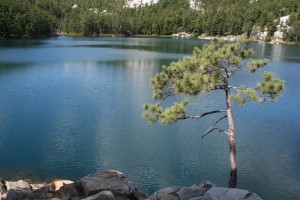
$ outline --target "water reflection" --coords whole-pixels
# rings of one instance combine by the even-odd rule
[[[48,40],[48,46],[52,48],[62,47],[65,48],[74,48],[72,47],[81,48],[109,48],[129,50],[139,50],[151,52],[151,51],[155,52],[168,53],[184,54],[188,52],[191,53],[194,47],[196,46],[200,47],[204,44],[210,42],[207,40],[200,40],[196,39],[190,40],[183,40],[185,39],[176,40],[169,38],[122,38],[100,38],[94,37],[96,38],[86,37],[74,37],[76,38],[68,37],[61,37],[60,40],[55,39],[55,40]]]
[[[5,76],[9,72],[13,73],[14,72],[26,69],[27,68],[33,66],[33,63],[23,62],[11,63],[1,62],[1,59],[0,62],[0,76],[3,75]]]
[[[272,51],[271,55],[271,59],[274,61],[281,61],[283,59],[282,56],[286,55],[284,50],[285,50],[284,46],[279,44],[275,44],[274,46],[273,44],[271,51]]]
[[[300,53],[299,46],[295,45],[275,44],[269,44],[265,43],[259,44],[254,43],[249,46],[255,50],[255,56],[258,58],[268,58],[272,61],[279,62],[285,62],[283,61],[290,62],[300,62]]]
[[[38,46],[46,44],[45,40],[41,39],[0,39],[0,45],[1,49],[6,48],[26,48]]]

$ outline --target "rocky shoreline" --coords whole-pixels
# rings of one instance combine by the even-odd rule
[[[257,194],[241,189],[233,189],[217,187],[213,184],[209,182],[202,183],[193,185],[189,187],[168,187],[160,190],[149,196],[140,190],[139,189],[136,184],[129,180],[127,176],[120,172],[115,170],[105,170],[84,177],[77,181],[63,180],[55,180],[46,185],[40,184],[30,184],[22,180],[14,182],[0,180],[0,199],[3,200],[44,199],[59,200],[122,200],[262,200]]]

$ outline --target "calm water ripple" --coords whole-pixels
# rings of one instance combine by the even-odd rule
[[[47,181],[57,178],[76,179],[99,170],[116,169],[125,173],[140,186],[142,190],[150,194],[162,187],[178,185],[186,186],[208,180],[220,186],[227,186],[229,171],[229,152],[227,139],[224,134],[215,133],[201,140],[201,136],[214,119],[209,117],[203,120],[183,122],[170,126],[150,125],[141,117],[141,107],[144,102],[153,102],[150,79],[161,70],[161,66],[191,53],[194,46],[201,46],[209,41],[198,40],[148,39],[138,38],[57,37],[57,38],[34,40],[0,40],[0,177],[7,179],[16,179],[29,178],[35,181]],[[300,90],[298,86],[300,70],[300,46],[294,46],[261,44],[251,43],[247,45],[257,51],[256,58],[268,57],[271,61],[269,69],[286,81],[286,92],[276,103],[261,105],[251,104],[234,107],[237,134],[238,186],[255,192],[265,199],[275,200],[288,199],[300,199],[300,123]],[[223,105],[223,93],[202,94],[199,98],[191,100],[190,108],[196,113],[203,111],[208,107],[219,108]],[[263,71],[253,75],[245,73],[235,77],[233,83],[251,85],[260,80]]]

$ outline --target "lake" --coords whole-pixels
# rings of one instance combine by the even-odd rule
[[[202,135],[212,123],[214,117],[208,117],[202,120],[190,121],[182,121],[172,126],[163,126],[158,124],[150,125],[142,117],[142,106],[144,102],[153,103],[150,79],[162,69],[160,67],[191,53],[194,46],[201,46],[208,41],[193,39],[121,38],[73,37],[57,37],[48,39],[24,39],[0,40],[0,177],[11,180],[30,179],[37,182],[48,181],[58,178],[77,180],[85,175],[106,169],[116,169],[128,175],[144,192],[151,194],[160,188],[177,185],[186,186],[208,180],[219,186],[226,187],[229,179],[229,148],[227,135],[215,132],[201,140]],[[233,111],[236,127],[237,158],[238,166],[238,187],[255,192],[265,199],[275,200],[288,199],[300,199],[300,89],[299,85],[300,65],[300,46],[275,45],[252,43],[247,45],[256,51],[256,58],[267,58],[271,60],[270,65],[264,69],[274,72],[278,77],[286,81],[286,91],[276,102],[263,104],[250,103],[243,106],[235,106]],[[199,98],[192,98],[189,107],[194,113],[201,113],[210,108],[224,108],[224,93],[202,94]],[[234,77],[233,82],[238,84],[253,85],[260,79],[263,71],[253,74],[244,72]],[[168,99],[165,104],[169,104],[178,98]]]

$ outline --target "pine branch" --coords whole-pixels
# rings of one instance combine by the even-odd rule
[[[233,70],[228,73],[228,79],[230,77],[236,72],[241,70],[241,68],[237,66],[232,67],[235,68]]]
[[[220,71],[221,68],[223,68],[219,65],[215,66],[211,66],[204,70],[203,74],[204,72],[204,74],[209,73],[216,71]]]
[[[224,90],[225,89],[225,85],[217,85],[212,89],[210,90],[216,90],[220,89]]]
[[[242,90],[246,90],[248,88],[242,87],[228,86],[228,88],[233,89],[237,91]]]
[[[213,110],[215,111],[206,112],[196,116],[187,116],[179,117],[178,120],[191,119],[197,119],[202,118],[208,115],[213,114],[224,112],[226,112],[226,110]]]

